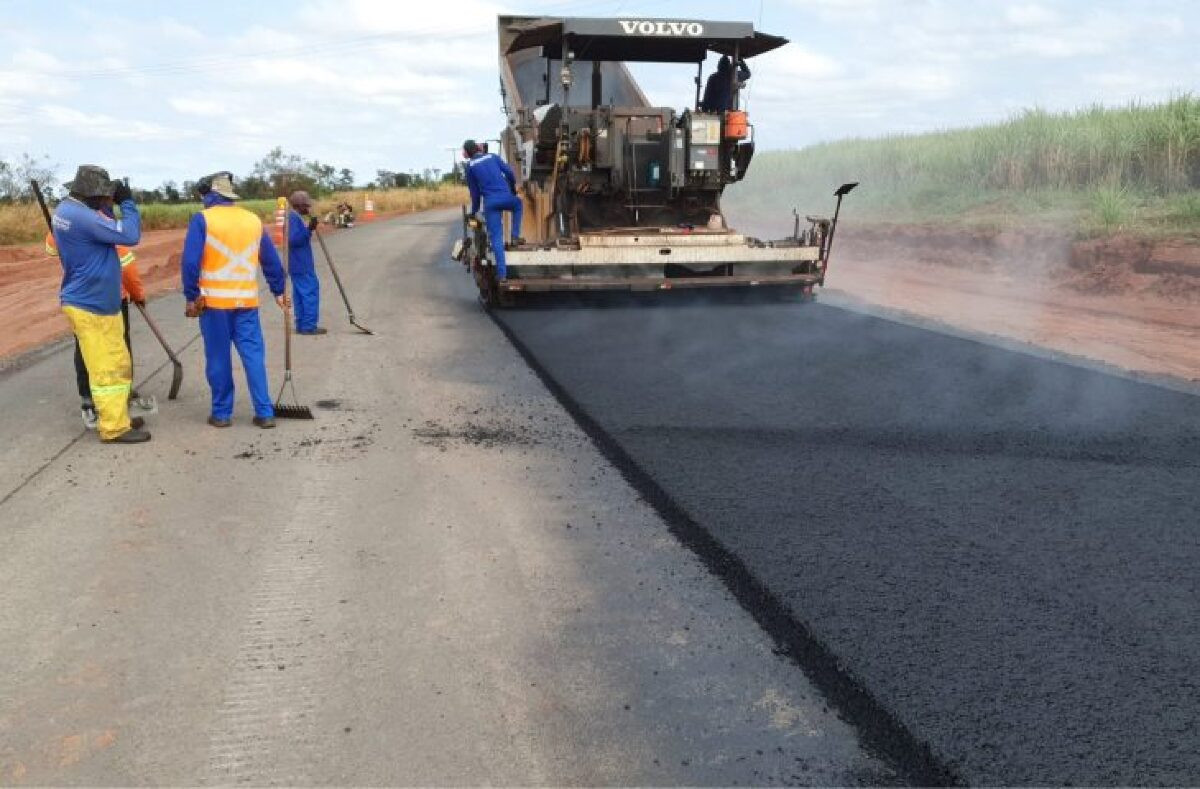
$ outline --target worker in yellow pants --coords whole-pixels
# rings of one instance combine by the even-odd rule
[[[132,246],[137,244],[141,235],[140,216],[127,183],[111,180],[105,169],[92,165],[79,166],[74,182],[68,183],[69,195],[57,208],[51,221],[53,238],[63,270],[60,303],[75,333],[88,374],[92,399],[98,413],[98,434],[105,443],[135,444],[151,440],[141,418],[130,419],[127,402],[131,391],[132,363],[124,338],[124,325],[121,312],[121,266],[115,245]],[[120,205],[121,217],[116,219],[113,205]]]
[[[132,363],[124,338],[124,323],[121,315],[102,315],[65,305],[63,310],[71,324],[78,341],[89,376],[92,398],[98,413],[98,433],[102,440],[111,441],[130,431],[131,427],[128,405],[132,384]]]

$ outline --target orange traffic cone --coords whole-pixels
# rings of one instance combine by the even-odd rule
[[[285,237],[285,227],[287,219],[287,209],[288,203],[287,199],[283,197],[279,197],[277,201],[277,207],[275,213],[275,221],[272,233],[272,239],[277,246],[282,245]]]
[[[374,203],[372,199],[368,197],[365,199],[364,214],[364,221],[372,221],[376,218],[375,216]]]

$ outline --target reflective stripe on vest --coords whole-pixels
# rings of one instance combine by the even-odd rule
[[[207,308],[220,309],[252,308],[258,306],[258,255],[263,231],[261,220],[249,211],[235,206],[219,205],[202,211],[206,224],[206,240],[202,258],[199,285]]]

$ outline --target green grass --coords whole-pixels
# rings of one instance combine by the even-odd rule
[[[810,212],[825,212],[831,203],[830,193],[840,182],[860,181],[862,185],[846,202],[846,215],[870,221],[954,223],[976,226],[1055,225],[1082,235],[1116,233],[1200,235],[1200,100],[1189,95],[1159,104],[1116,108],[1094,107],[1065,114],[1032,109],[999,124],[933,133],[837,141],[791,151],[764,152],[755,158],[746,181],[730,190],[724,204],[734,213],[760,212],[778,216],[794,205]]]

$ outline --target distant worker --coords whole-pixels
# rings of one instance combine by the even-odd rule
[[[304,335],[322,335],[328,333],[326,328],[319,326],[320,282],[315,269],[312,241],[312,235],[318,225],[319,219],[311,213],[313,203],[306,191],[295,191],[289,201],[293,210],[289,212],[289,272],[292,282],[293,301],[296,333]]]
[[[206,375],[213,396],[208,424],[221,429],[230,426],[235,402],[230,345],[235,346],[242,362],[255,415],[253,423],[263,429],[275,427],[274,410],[269,391],[265,362],[265,346],[260,323],[257,273],[260,265],[278,307],[287,311],[286,278],[279,255],[260,219],[254,213],[233,204],[239,197],[234,191],[231,173],[221,172],[200,179],[197,188],[205,208],[192,217],[186,234],[180,267],[187,317],[198,317],[205,347]]]
[[[129,316],[129,305],[131,301],[135,304],[145,307],[145,292],[135,260],[135,253],[130,247],[114,245],[121,267],[121,301],[120,310],[124,327],[124,340],[132,358]],[[81,399],[81,415],[86,429],[97,429],[98,415],[91,394],[89,376],[80,345],[77,338],[75,342],[74,365],[78,392]],[[131,408],[136,406],[145,410],[154,409],[153,398],[143,398],[133,389],[129,398]],[[45,251],[49,256],[58,257],[58,250],[53,235],[48,233],[45,240]],[[141,423],[139,417],[131,417],[131,423]]]
[[[752,75],[744,61],[739,60],[736,80],[732,79],[732,64],[729,56],[722,56],[718,62],[717,70],[708,78],[700,109],[705,112],[715,113],[727,111],[736,108],[735,96]]]
[[[151,440],[150,433],[142,429],[142,420],[131,421],[128,405],[132,389],[132,365],[121,314],[122,269],[116,245],[135,246],[141,239],[141,219],[128,186],[121,181],[113,182],[104,168],[82,164],[68,187],[70,196],[57,207],[52,222],[54,243],[64,272],[60,293],[61,304],[73,330],[88,373],[88,390],[97,412],[97,429],[101,440],[108,443],[139,443]],[[113,218],[113,203],[120,205],[121,219]]]
[[[498,280],[505,280],[507,275],[503,226],[503,212],[508,211],[513,214],[511,246],[517,246],[525,242],[520,236],[523,211],[523,205],[516,193],[516,181],[514,172],[508,164],[494,154],[484,153],[474,140],[466,140],[463,145],[463,154],[467,161],[466,180],[471,196],[471,216],[477,215],[482,197],[485,221],[489,238],[495,255]]]

